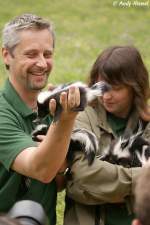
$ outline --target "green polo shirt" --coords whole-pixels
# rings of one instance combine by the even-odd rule
[[[41,182],[34,179],[28,178],[20,174],[15,172],[10,169],[12,162],[21,151],[29,147],[33,147],[37,145],[31,138],[31,132],[35,127],[35,123],[33,122],[36,117],[36,113],[33,113],[21,99],[17,93],[8,80],[7,80],[3,89],[0,94],[0,212],[8,212],[9,210],[14,204],[17,201],[25,199],[32,200],[38,202],[43,205],[49,219],[51,225],[56,224],[56,217],[55,213],[56,205],[56,185],[55,180],[47,184]],[[43,122],[50,125],[51,120],[48,116]]]

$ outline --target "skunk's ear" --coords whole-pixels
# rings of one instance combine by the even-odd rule
[[[121,147],[123,150],[126,146],[127,148],[127,146],[129,143],[130,138],[132,134],[132,133],[131,129],[127,128],[129,129],[126,129],[125,133],[121,136]]]
[[[138,127],[137,132],[130,137],[130,147],[135,140],[136,139],[142,135],[143,131],[143,125],[141,121],[142,120],[139,120],[138,125]]]
[[[140,136],[143,132],[143,125],[141,120],[139,120],[138,125],[137,136]]]

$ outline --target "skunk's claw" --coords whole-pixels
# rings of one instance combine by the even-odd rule
[[[97,138],[94,133],[85,129],[76,129],[72,132],[71,139],[71,140],[69,148],[68,158],[71,162],[73,159],[75,150],[76,151],[83,151],[85,155],[85,159],[86,157],[88,161],[88,163],[90,166],[93,162],[96,155],[96,153],[98,150],[98,142]]]

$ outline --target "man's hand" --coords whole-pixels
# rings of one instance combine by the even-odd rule
[[[60,95],[60,103],[63,109],[62,114],[61,112],[60,120],[64,120],[74,118],[75,118],[77,114],[78,113],[73,111],[73,108],[78,107],[80,104],[80,92],[78,87],[71,86],[69,89],[68,95],[67,92],[62,92]],[[51,99],[49,105],[50,112],[53,116],[54,115],[56,108],[56,103],[55,99]]]

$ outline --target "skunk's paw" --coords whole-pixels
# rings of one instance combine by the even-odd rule
[[[88,161],[88,163],[90,166],[93,162],[99,147],[98,142],[96,135],[92,132],[85,129],[76,129],[72,132],[71,139],[69,149],[69,150],[68,156],[69,160],[72,160],[74,152],[77,151],[83,151],[85,155],[85,159],[86,157]]]
[[[40,141],[37,137],[37,135],[46,135],[48,128],[49,127],[45,124],[40,124],[36,126],[35,130],[33,130],[32,134],[31,132],[32,138],[35,142],[36,141]]]

